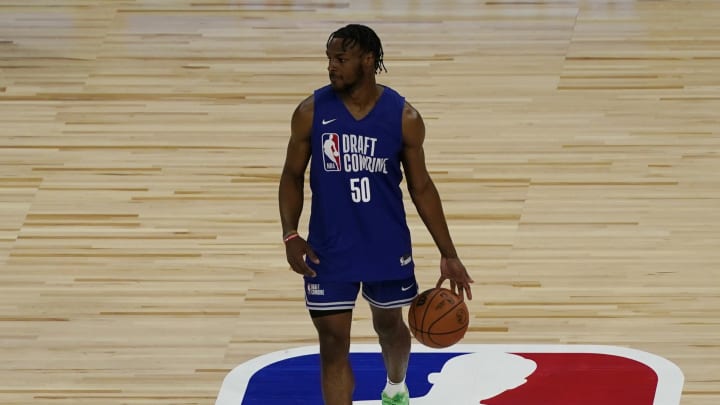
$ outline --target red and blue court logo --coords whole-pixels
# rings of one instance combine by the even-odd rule
[[[641,405],[679,405],[684,379],[682,372],[675,364],[654,354],[616,346],[564,345],[487,345],[459,344],[446,349],[432,349],[417,345],[413,346],[406,382],[409,388],[413,405]],[[226,376],[215,405],[321,405],[318,346],[308,346],[263,355],[238,366]],[[353,405],[380,405],[380,394],[386,379],[379,345],[351,345],[351,360],[356,380]]]

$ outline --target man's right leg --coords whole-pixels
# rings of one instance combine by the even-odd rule
[[[354,388],[354,376],[349,362],[350,334],[352,315],[352,309],[334,311],[310,310],[314,326],[318,333],[320,351],[322,391],[325,405],[351,405]]]
[[[357,282],[319,282],[315,279],[305,278],[305,293],[306,305],[318,334],[320,350],[322,391],[325,405],[351,405],[354,388],[354,378],[349,359],[350,339],[350,333],[352,318],[352,312],[361,284]]]

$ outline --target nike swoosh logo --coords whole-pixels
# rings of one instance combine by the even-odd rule
[[[402,291],[406,291],[408,290],[414,286],[414,284],[412,284],[406,287],[402,286],[401,285],[401,289]]]
[[[337,118],[335,118],[328,120],[324,120],[323,118],[322,123],[322,125],[326,125],[331,123],[337,120],[335,119]]]

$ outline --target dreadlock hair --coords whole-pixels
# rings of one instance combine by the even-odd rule
[[[383,51],[380,39],[372,29],[364,25],[356,24],[350,24],[339,29],[331,34],[328,39],[326,46],[329,46],[330,42],[335,38],[342,38],[342,47],[345,49],[358,45],[363,52],[372,52],[375,58],[375,73],[388,72],[383,61]]]

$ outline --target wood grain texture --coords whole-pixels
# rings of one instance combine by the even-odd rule
[[[475,279],[471,325],[465,343],[571,343],[621,345],[655,353],[680,365],[686,377],[683,405],[716,405],[720,400],[720,60],[720,3],[715,0],[442,1],[344,2],[301,1],[15,0],[0,2],[0,402],[4,404],[212,404],[225,374],[239,363],[266,352],[315,343],[315,333],[305,311],[300,279],[287,270],[275,198],[292,112],[299,101],[327,82],[324,46],[329,33],[350,21],[370,24],[383,39],[388,69],[378,80],[399,90],[423,114],[428,130],[425,156],[441,195],[458,250]],[[421,287],[431,287],[437,278],[438,252],[408,199],[407,206]],[[375,342],[366,304],[361,300],[354,317],[353,342]]]

